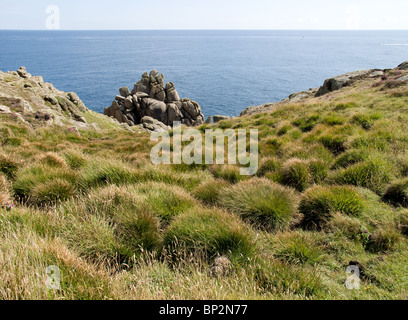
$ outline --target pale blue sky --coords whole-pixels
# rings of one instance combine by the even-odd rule
[[[169,29],[307,29],[408,29],[408,20],[406,16],[408,9],[408,0],[345,0],[341,1],[313,0],[209,0],[202,1],[186,0],[34,0],[0,0],[0,29],[46,29],[46,8],[51,5],[59,6],[60,16],[60,27],[64,30],[86,30]]]

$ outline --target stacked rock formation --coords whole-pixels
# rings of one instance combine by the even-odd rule
[[[154,69],[150,74],[144,73],[141,80],[135,84],[131,92],[128,87],[124,87],[119,90],[120,95],[117,96],[110,107],[105,109],[104,114],[110,117],[113,117],[121,123],[125,123],[131,126],[140,124],[142,119],[147,116],[152,118],[161,122],[166,126],[173,126],[173,122],[180,122],[184,125],[191,126],[196,126],[204,124],[204,115],[202,114],[200,105],[196,102],[186,98],[181,100],[172,81],[164,85],[164,76]]]

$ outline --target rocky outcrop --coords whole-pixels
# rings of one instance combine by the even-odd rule
[[[246,116],[264,112],[268,112],[272,111],[282,104],[303,102],[302,101],[304,100],[315,96],[315,95],[318,90],[318,88],[313,89],[311,88],[312,89],[291,94],[288,98],[286,98],[279,102],[273,103],[269,103],[257,106],[252,106],[247,108],[241,112],[240,116]]]
[[[165,84],[163,75],[159,74],[157,70],[154,70],[149,73],[144,73],[140,81],[135,84],[132,92],[126,87],[121,88],[118,95],[112,103],[112,105],[104,110],[104,114],[115,119],[121,123],[125,123],[131,126],[140,124],[144,125],[141,120],[146,117],[161,122],[164,128],[171,128],[174,122],[180,122],[184,125],[189,126],[196,126],[204,124],[204,116],[198,103],[187,98],[181,99],[172,82]]]
[[[393,72],[400,77],[394,77],[392,81],[388,81],[387,86],[399,86],[404,84],[404,82],[408,81],[408,75],[403,71],[408,70],[408,60],[394,69],[385,69],[387,70],[376,69],[362,70],[348,73],[325,80],[323,85],[316,89],[310,89],[306,91],[303,91],[292,94],[287,98],[279,102],[270,103],[262,104],[264,105],[252,106],[247,108],[241,112],[240,116],[246,116],[266,112],[271,112],[283,105],[290,103],[301,103],[314,98],[318,98],[335,91],[352,85],[358,81],[371,79],[375,82],[377,78],[381,78],[382,81],[386,81],[389,76],[389,71]]]
[[[145,129],[149,131],[158,132],[163,132],[171,130],[171,126],[167,126],[163,123],[153,118],[146,116],[141,119],[141,126]]]
[[[406,61],[404,62],[397,67],[399,70],[408,70],[408,61]]]
[[[220,115],[217,115],[213,116],[213,122],[216,123],[226,120],[228,120],[232,119],[231,117],[227,116]]]
[[[355,81],[367,78],[372,78],[381,77],[385,74],[383,70],[375,69],[370,69],[368,70],[363,70],[351,72],[346,74],[340,75],[336,77],[325,80],[324,84],[319,89],[316,94],[316,97],[319,97],[331,92],[338,90],[344,87],[352,85]]]
[[[27,72],[26,67],[21,67],[17,71],[13,71],[4,73],[0,71],[0,113],[5,114],[32,127],[36,127],[53,125],[64,126],[71,128],[90,129],[95,128],[95,125],[86,121],[84,114],[90,112],[75,92],[64,92],[56,89],[52,84],[44,82],[42,76],[33,76]],[[106,118],[95,113],[95,117]]]

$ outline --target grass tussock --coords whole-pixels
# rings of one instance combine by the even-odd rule
[[[203,183],[196,188],[193,192],[194,196],[198,199],[202,201],[204,203],[208,205],[215,205],[217,202],[220,196],[222,189],[227,187],[230,185],[227,181],[218,179],[214,179],[216,180],[210,180]]]
[[[232,215],[220,210],[200,209],[189,211],[177,218],[170,226],[164,235],[163,244],[164,249],[173,256],[177,257],[181,252],[184,254],[202,255],[210,259],[214,259],[219,255],[224,255],[234,258],[244,260],[252,255],[253,249],[253,242],[251,234],[245,224]]]
[[[395,182],[390,185],[383,196],[384,201],[386,201],[396,206],[408,207],[408,179],[404,179]]]
[[[282,229],[288,226],[291,222],[297,210],[297,196],[294,190],[282,186],[265,179],[253,179],[247,182],[243,182],[234,186],[225,188],[220,192],[218,204],[237,213],[245,220],[262,229],[272,230],[277,229]]]
[[[323,187],[319,186],[311,189],[306,192],[303,197],[300,204],[300,211],[304,216],[304,224],[308,227],[322,228],[331,218],[335,212],[347,215],[355,216],[361,213],[364,207],[364,203],[362,198],[353,187],[329,186]]]
[[[331,180],[336,184],[357,186],[367,188],[377,193],[381,193],[389,182],[390,183],[393,177],[393,170],[389,163],[383,159],[376,157],[366,161],[352,165],[344,169],[341,169],[333,173]]]

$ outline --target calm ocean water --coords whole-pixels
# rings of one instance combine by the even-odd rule
[[[124,31],[0,31],[0,71],[15,70],[24,65],[31,74],[43,76],[46,81],[54,84],[60,90],[77,92],[88,107],[99,112],[110,105],[119,88],[126,85],[132,88],[143,72],[156,69],[166,76],[166,81],[173,81],[181,96],[190,98],[200,103],[206,116],[216,114],[237,115],[248,106],[281,100],[291,93],[321,85],[325,78],[354,70],[370,68],[391,68],[408,59],[408,31],[402,31]]]

